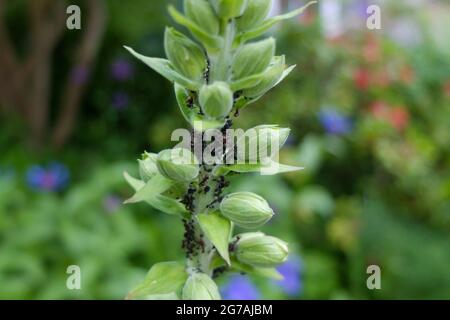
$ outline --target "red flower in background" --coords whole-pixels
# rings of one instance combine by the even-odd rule
[[[374,117],[378,119],[386,119],[389,113],[389,105],[382,101],[376,101],[370,106],[370,110]]]
[[[392,125],[396,130],[401,131],[405,129],[409,123],[409,113],[407,109],[403,107],[392,107],[386,103],[382,101],[375,101],[370,107],[370,111],[376,119],[385,121]]]
[[[409,123],[409,113],[405,108],[401,107],[395,107],[390,111],[389,120],[393,127],[400,131],[405,129]]]
[[[356,70],[353,75],[353,80],[356,87],[362,90],[366,90],[369,87],[370,83],[370,76],[368,70],[363,68],[360,68]]]
[[[448,80],[444,83],[443,88],[444,94],[448,97],[450,97],[450,80]]]
[[[367,35],[367,40],[364,45],[362,51],[363,56],[365,61],[369,63],[373,63],[379,60],[381,55],[379,39],[375,36],[371,35]]]

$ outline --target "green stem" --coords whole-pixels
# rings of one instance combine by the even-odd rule
[[[202,272],[212,276],[213,271],[211,268],[211,261],[215,253],[215,247],[205,236],[201,236],[203,233],[199,224],[196,218],[197,215],[202,214],[207,214],[211,209],[206,207],[214,200],[213,195],[216,184],[213,180],[213,175],[202,167],[202,169],[199,175],[200,179],[204,179],[204,177],[208,177],[208,183],[203,186],[199,186],[195,195],[195,209],[191,217],[194,228],[195,237],[197,242],[202,243],[201,248],[196,249],[192,256],[188,258],[187,264],[188,270],[198,269]],[[204,191],[207,185],[211,189],[207,192]]]
[[[230,67],[232,60],[233,55],[232,50],[233,43],[235,36],[235,24],[234,20],[228,21],[222,19],[221,33],[223,40],[223,45],[218,52],[208,54],[210,61],[210,79],[213,81],[223,81],[228,82],[231,76]]]

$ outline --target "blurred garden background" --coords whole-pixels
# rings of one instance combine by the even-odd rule
[[[287,63],[298,65],[285,82],[243,112],[235,123],[244,129],[263,122],[292,127],[293,133],[281,155],[283,162],[305,166],[305,171],[273,177],[255,175],[235,178],[232,189],[253,191],[269,199],[278,214],[264,230],[289,242],[292,254],[288,262],[279,269],[286,279],[279,282],[251,276],[229,275],[219,281],[225,299],[450,299],[450,18],[450,0],[323,0],[299,18],[282,24],[272,30],[278,39],[278,52],[286,53]],[[137,159],[144,150],[154,152],[170,146],[170,135],[173,129],[187,126],[177,108],[171,84],[127,54],[121,45],[129,45],[149,56],[164,57],[163,34],[165,25],[174,24],[165,12],[168,2],[180,5],[182,1],[150,0],[118,1],[0,0],[0,299],[122,299],[155,262],[181,259],[182,223],[143,204],[128,206],[121,204],[132,192],[122,177],[123,170],[135,173]],[[78,4],[82,10],[82,30],[67,30],[66,9],[69,4]],[[82,290],[67,290],[66,267],[79,264],[82,275]],[[381,31],[366,28],[367,7],[373,3],[381,8]],[[373,264],[381,267],[381,290],[368,290],[366,268]],[[276,0],[271,14],[284,12],[302,5],[303,1]]]

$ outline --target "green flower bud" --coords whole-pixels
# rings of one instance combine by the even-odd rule
[[[176,70],[183,75],[192,80],[200,80],[203,76],[204,71],[207,66],[206,58],[204,53],[200,46],[181,33],[172,28],[166,28],[164,43],[166,55]]]
[[[145,183],[158,173],[158,170],[156,164],[157,154],[144,152],[142,159],[138,159],[139,166],[139,170],[141,178]]]
[[[239,136],[236,140],[237,154],[237,160],[242,162],[253,161],[261,161],[265,159],[270,158],[283,146],[289,136],[290,130],[289,128],[281,128],[275,125],[260,125],[246,131],[243,135]]]
[[[207,116],[213,118],[221,118],[226,116],[231,110],[233,106],[233,93],[229,87],[227,83],[217,81],[210,85],[204,85],[201,89],[199,95],[199,102],[203,112]]]
[[[220,205],[221,214],[226,217],[242,228],[251,229],[255,229],[260,227],[270,220],[274,214],[272,210],[265,199],[256,194],[249,192],[238,192],[227,195],[222,201]]]
[[[158,155],[156,163],[158,169],[161,174],[165,177],[169,179],[181,182],[189,182],[193,180],[198,176],[199,172],[199,168],[198,161],[191,151],[183,148],[178,148],[174,149],[168,149],[161,151]]]
[[[275,86],[283,74],[285,67],[285,62],[284,55],[280,57],[274,57],[273,61],[271,62],[269,66],[261,77],[261,81],[255,86],[251,88],[243,90],[243,96],[250,98],[254,98],[259,97],[268,91]]]
[[[261,73],[268,67],[274,55],[275,51],[275,40],[271,38],[247,44],[242,47],[237,53],[233,61],[232,65],[233,79],[240,79],[249,76]]]
[[[216,12],[219,17],[223,19],[228,19],[238,17],[242,15],[247,5],[248,0],[210,0],[210,1]]]
[[[210,3],[206,0],[185,0],[184,5],[186,16],[207,32],[210,34],[217,35],[219,32],[219,22],[213,9]]]
[[[218,288],[215,282],[207,275],[203,273],[195,273],[190,275],[185,284],[182,291],[182,300],[219,300],[221,299]]]
[[[239,236],[236,246],[236,257],[240,262],[252,265],[258,267],[274,267],[286,261],[288,256],[288,247],[287,243],[277,238],[259,233],[252,233],[249,235],[243,234]]]
[[[238,29],[242,31],[249,30],[256,27],[259,24],[265,20],[269,13],[272,5],[272,0],[249,0],[248,5],[243,15],[236,20],[237,25]]]

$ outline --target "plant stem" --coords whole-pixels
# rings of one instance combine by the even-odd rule
[[[196,216],[200,214],[207,214],[211,210],[208,206],[214,199],[213,193],[215,189],[216,182],[214,182],[212,174],[203,166],[201,166],[201,170],[199,176],[201,180],[205,181],[204,185],[200,182],[195,193],[194,208],[190,218],[190,225],[194,230],[186,230],[185,240],[186,242],[186,236],[192,238],[193,243],[189,245],[193,249],[192,252],[187,251],[187,266],[191,271],[198,270],[212,277],[213,270],[210,267],[211,260],[215,253],[215,249],[212,243],[204,236]],[[194,234],[189,235],[189,231]]]
[[[211,70],[210,79],[213,81],[223,81],[228,82],[231,77],[230,68],[232,56],[232,47],[235,35],[235,24],[234,20],[230,21],[222,20],[221,33],[223,40],[223,45],[217,53],[208,53],[211,65]]]

